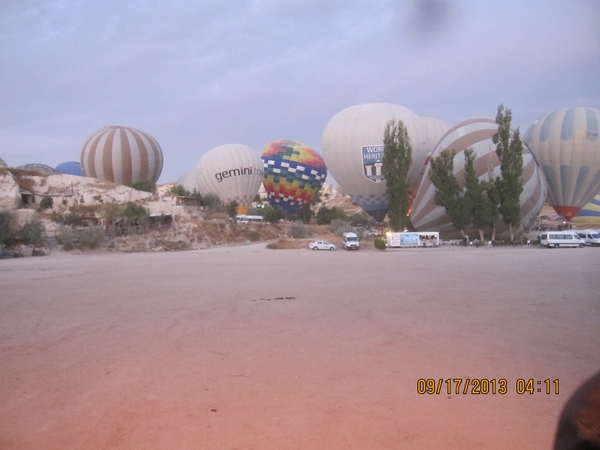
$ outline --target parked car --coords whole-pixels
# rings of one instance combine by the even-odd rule
[[[24,256],[23,255],[20,250],[16,249],[7,249],[5,248],[0,250],[0,259],[12,258],[16,258]]]
[[[335,250],[336,248],[334,244],[331,244],[325,241],[319,240],[320,241],[311,242],[309,245],[309,249],[316,250]]]

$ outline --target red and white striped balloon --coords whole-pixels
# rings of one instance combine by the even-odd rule
[[[160,176],[163,165],[163,158],[162,151],[157,141],[147,133],[136,129],[122,126],[107,126],[92,133],[85,141],[80,156],[81,168],[85,176],[130,186],[138,181],[149,180],[155,183]]]
[[[431,158],[437,157],[444,149],[456,150],[453,173],[463,186],[465,164],[464,151],[468,148],[472,148],[475,153],[474,169],[479,180],[490,180],[500,176],[500,162],[495,152],[496,146],[491,140],[499,128],[494,119],[484,118],[476,118],[463,121],[448,130],[438,143]],[[429,176],[431,165],[428,164],[416,196],[411,213],[411,221],[414,227],[420,231],[434,230],[442,232],[449,237],[460,237],[460,232],[455,229],[450,218],[446,213],[445,209],[435,204],[434,197],[436,189]],[[543,207],[546,196],[546,184],[542,172],[525,144],[523,150],[523,173],[521,178],[523,183],[523,191],[520,196],[520,225],[514,232],[520,234],[530,230]],[[503,236],[507,234],[508,227],[501,222],[497,225],[497,236]]]

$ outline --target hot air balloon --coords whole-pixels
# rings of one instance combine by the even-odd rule
[[[467,148],[473,148],[475,154],[474,169],[479,179],[493,179],[500,175],[500,162],[496,154],[496,146],[491,139],[498,130],[498,126],[494,119],[484,118],[474,118],[459,123],[446,132],[437,144],[432,157],[437,157],[444,149],[451,149],[456,151],[453,173],[462,186],[464,178],[464,167],[465,163],[464,152]],[[444,208],[436,205],[434,201],[435,187],[429,177],[430,166],[428,165],[416,196],[411,213],[411,222],[416,229],[422,231],[433,230],[444,232],[448,236],[460,236],[460,232],[453,227],[451,219],[446,213]],[[520,213],[521,225],[514,233],[521,233],[531,228],[543,207],[546,195],[546,184],[542,173],[525,145],[523,151],[523,191],[520,197]],[[501,235],[506,232],[508,228],[500,222],[497,226],[497,234]]]
[[[55,169],[47,165],[40,163],[30,163],[19,166],[18,169],[33,171],[50,174],[55,173],[57,173]]]
[[[600,110],[584,107],[574,107],[553,111],[543,116],[531,125],[525,135],[525,140],[543,171],[548,183],[548,200],[557,213],[570,221],[585,204],[589,202],[600,189],[600,140],[598,134],[600,126]]]
[[[345,193],[349,195],[364,211],[380,222],[385,218],[388,206],[385,181],[382,173],[383,137],[386,125],[391,120],[402,120],[407,129],[413,149],[413,161],[421,159],[425,161],[426,155],[419,155],[423,148],[423,133],[419,116],[403,106],[385,103],[373,103],[353,106],[342,110],[329,121],[323,132],[321,142],[323,157],[329,170]],[[419,174],[421,167],[418,163],[410,166],[409,177],[412,182]]]
[[[310,202],[321,188],[327,175],[327,169],[321,156],[312,148],[299,142],[287,140],[278,140],[267,145],[261,155],[264,165],[264,178],[263,183],[271,205],[275,207],[281,207],[288,215],[292,215],[304,205]]]
[[[84,176],[79,162],[69,161],[71,162],[65,162],[58,165],[55,169],[58,173],[80,176]]]
[[[197,186],[200,194],[204,196],[211,193],[216,194],[225,204],[235,200],[239,205],[237,214],[245,214],[258,191],[263,180],[263,162],[259,155],[250,147],[240,144],[226,144],[214,148],[205,153],[198,161],[195,172]]]
[[[600,192],[597,195],[593,197],[591,201],[584,206],[572,220],[572,221],[576,223],[591,222],[596,224],[600,223]]]
[[[155,139],[145,132],[124,126],[108,126],[95,131],[86,139],[81,152],[80,159],[82,170],[85,176],[130,186],[138,181],[147,180],[156,183],[161,173],[163,165],[163,157],[161,148]]]
[[[419,187],[432,154],[440,138],[451,128],[450,124],[440,119],[427,116],[419,116],[419,121],[421,124],[421,138],[420,142],[411,143],[411,147],[416,146],[417,151],[413,150],[412,166],[415,170],[420,168],[417,174],[411,178],[410,192],[409,195],[412,203]]]
[[[196,175],[195,170],[191,170],[193,171],[187,173],[179,178],[175,183],[175,186],[181,186],[188,190],[191,193],[198,190],[196,180]]]

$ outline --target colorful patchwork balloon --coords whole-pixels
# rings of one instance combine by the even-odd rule
[[[322,187],[327,175],[327,169],[323,159],[313,148],[299,142],[287,140],[278,140],[267,145],[261,155],[264,165],[264,175],[263,184],[268,195],[269,201],[272,206],[282,208],[288,215],[292,215],[304,205],[310,202]]]

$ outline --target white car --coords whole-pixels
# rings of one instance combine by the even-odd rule
[[[331,244],[325,241],[319,240],[320,241],[311,242],[309,245],[309,249],[316,250],[335,250],[335,247],[336,248],[334,244]]]

